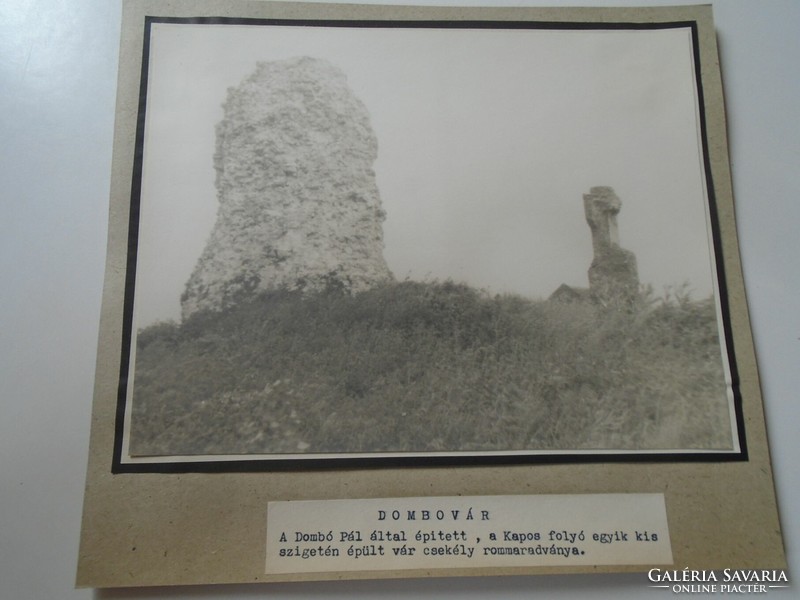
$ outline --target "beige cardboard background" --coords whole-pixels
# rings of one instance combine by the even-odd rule
[[[397,496],[633,492],[661,492],[665,493],[676,568],[781,568],[784,561],[766,441],[760,392],[741,277],[734,220],[721,85],[713,26],[709,8],[592,10],[400,8],[246,3],[127,2],[122,34],[109,230],[109,247],[98,356],[89,463],[77,584],[96,587],[266,581],[263,571],[266,506],[269,500],[388,497]],[[211,474],[110,474],[120,348],[128,211],[141,56],[142,15],[235,16],[336,19],[367,18],[519,20],[612,20],[616,21],[697,20],[700,26],[702,67],[710,150],[723,242],[723,250],[745,415],[749,461],[728,463],[605,464],[280,473]],[[433,575],[425,572],[328,574],[323,577],[399,577]],[[539,570],[510,569],[501,571],[435,572],[436,576],[527,573]]]

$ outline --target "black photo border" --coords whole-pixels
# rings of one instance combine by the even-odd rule
[[[748,457],[739,374],[735,354],[717,203],[712,175],[702,78],[698,25],[696,21],[645,22],[498,21],[484,20],[376,20],[282,19],[226,17],[179,17],[147,16],[144,20],[144,29],[133,169],[131,182],[120,363],[115,416],[112,473],[227,473],[284,471],[485,466],[548,464],[713,462],[747,461]],[[267,458],[260,454],[247,459],[221,454],[219,459],[203,460],[169,460],[172,456],[165,456],[157,462],[143,461],[127,462],[123,456],[125,427],[133,338],[134,300],[139,232],[139,212],[141,199],[151,31],[152,24],[237,25],[370,28],[586,30],[641,30],[688,29],[691,33],[703,165],[711,229],[718,297],[733,398],[739,451],[666,452],[618,451],[539,451],[483,454],[469,453],[426,454],[422,456],[416,453],[367,456],[338,454],[332,457],[315,455]]]

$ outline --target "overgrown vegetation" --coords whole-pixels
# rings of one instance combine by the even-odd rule
[[[695,301],[680,293],[656,300],[647,294],[640,306],[624,310],[604,309],[588,303],[559,303],[489,295],[462,284],[405,282],[389,284],[352,296],[335,289],[313,295],[274,290],[221,313],[198,313],[181,324],[159,323],[138,334],[131,438],[133,454],[177,454],[572,449],[730,448],[729,417],[713,300]]]

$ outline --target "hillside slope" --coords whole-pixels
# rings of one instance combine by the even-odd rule
[[[144,329],[138,334],[131,439],[132,454],[193,454],[530,450],[535,449],[576,449],[731,448],[728,408],[713,301],[693,301],[681,295],[643,302],[639,308],[625,311],[603,310],[590,304],[535,301],[513,296],[492,296],[458,283],[387,283],[353,296],[333,286],[314,295],[282,290],[268,292],[225,311],[197,313],[181,324],[163,323]]]

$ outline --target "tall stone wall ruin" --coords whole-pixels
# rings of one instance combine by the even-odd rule
[[[377,142],[365,107],[349,88],[344,73],[324,60],[303,57],[280,61],[258,63],[254,73],[237,86],[229,88],[222,121],[217,125],[214,161],[219,208],[216,221],[206,245],[186,285],[181,301],[183,319],[201,310],[221,310],[262,291],[280,288],[318,290],[331,285],[354,293],[393,278],[383,256],[383,211],[373,168],[377,155]]]
[[[568,303],[589,301],[602,306],[630,306],[639,299],[639,279],[635,254],[620,246],[617,216],[620,211],[622,204],[619,198],[611,187],[598,186],[591,188],[589,193],[583,195],[585,216],[591,232],[593,251],[593,259],[588,272],[589,288],[575,287],[563,284],[552,293],[549,300]]]
[[[586,219],[591,231],[594,255],[588,274],[591,298],[601,304],[634,302],[639,296],[639,279],[635,254],[620,247],[617,216],[621,208],[621,201],[611,187],[598,186],[590,188],[590,193],[583,196]]]

